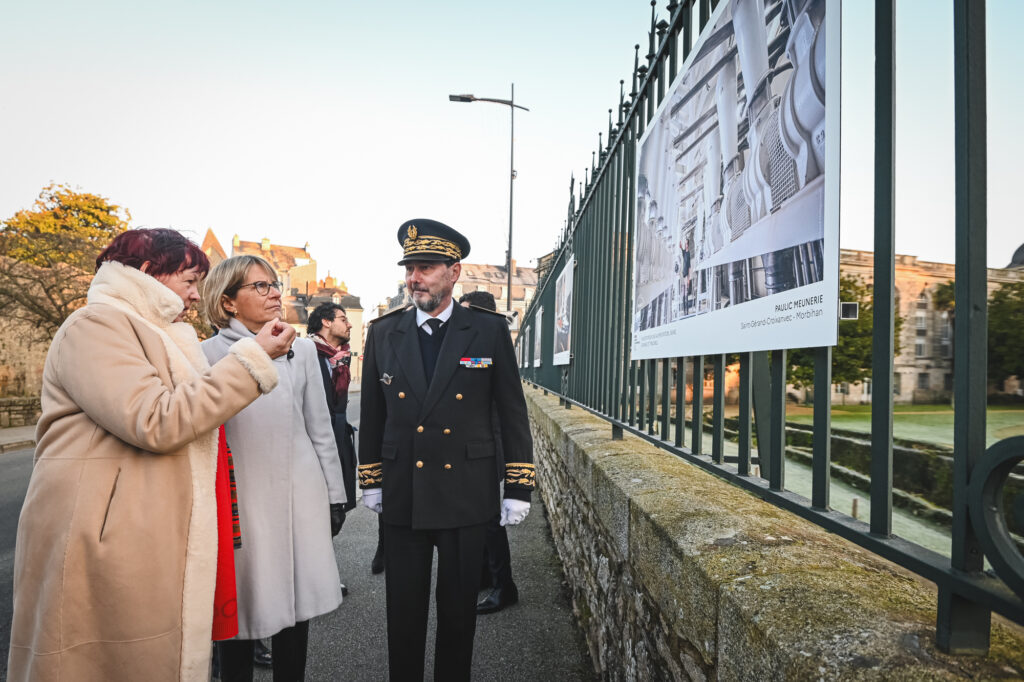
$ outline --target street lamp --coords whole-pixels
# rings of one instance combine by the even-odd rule
[[[507,311],[512,312],[512,302],[511,298],[512,286],[512,247],[513,225],[513,182],[516,176],[514,168],[514,113],[515,107],[529,112],[529,109],[514,103],[514,82],[511,86],[511,96],[509,100],[481,97],[477,97],[471,94],[449,94],[449,100],[453,102],[490,102],[508,106],[510,110],[510,167],[509,212],[509,229],[507,259]]]

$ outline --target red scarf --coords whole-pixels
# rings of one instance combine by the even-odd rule
[[[234,556],[234,550],[240,547],[240,530],[238,518],[235,482],[231,453],[226,441],[224,425],[219,428],[216,487],[218,542],[213,618],[212,639],[216,641],[233,638],[238,632],[236,582]]]
[[[314,341],[320,357],[327,359],[331,370],[331,376],[334,386],[336,397],[341,397],[347,394],[351,379],[350,366],[341,362],[350,347],[347,343],[338,348],[331,345],[318,335],[312,334],[309,338]]]

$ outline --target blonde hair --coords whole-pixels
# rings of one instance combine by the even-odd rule
[[[261,267],[269,274],[272,281],[277,279],[276,271],[267,261],[260,257],[251,255],[230,257],[214,266],[203,280],[202,293],[202,307],[210,324],[219,329],[227,327],[231,316],[223,307],[222,300],[224,296],[233,298],[244,283],[246,273],[251,266],[257,265]]]

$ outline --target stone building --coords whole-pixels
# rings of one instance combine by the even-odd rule
[[[328,273],[327,277],[316,282],[312,294],[295,294],[284,296],[282,300],[285,321],[292,325],[301,337],[307,336],[306,332],[309,314],[321,303],[330,302],[342,306],[351,325],[350,348],[353,354],[351,369],[353,381],[357,381],[361,376],[365,331],[364,312],[359,298],[348,291],[344,282],[340,282]]]
[[[504,312],[508,310],[508,269],[503,265],[495,265],[462,263],[461,275],[453,290],[453,296],[456,300],[464,294],[475,291],[488,291],[494,295],[499,311]],[[513,312],[513,321],[511,327],[514,342],[518,332],[520,323],[536,291],[538,280],[537,271],[532,268],[517,267],[516,260],[512,260],[512,271],[511,307]],[[386,298],[386,303],[378,307],[378,313],[382,314],[393,309],[411,304],[411,299],[406,291],[405,284],[402,280],[397,287],[396,296]]]
[[[343,307],[352,326],[350,345],[353,355],[352,372],[354,380],[360,377],[364,332],[363,311],[359,298],[348,291],[345,284],[329,274],[323,280],[317,279],[317,261],[310,255],[308,242],[302,247],[285,246],[273,244],[266,238],[257,241],[243,241],[237,234],[232,237],[232,256],[253,255],[262,257],[273,266],[282,282],[282,297],[283,319],[295,328],[299,336],[305,337],[309,313],[320,303],[331,301]],[[213,266],[227,258],[224,251],[212,230],[208,230],[201,246]]]
[[[894,360],[894,403],[924,403],[950,400],[953,388],[953,328],[947,313],[936,308],[933,299],[937,285],[954,280],[955,269],[953,264],[924,261],[909,255],[895,255],[895,298],[897,309],[903,320],[900,342],[901,350]],[[873,282],[873,252],[844,249],[840,252],[840,275],[855,275],[868,285]],[[1024,280],[1024,245],[1021,245],[1006,268],[988,268],[988,289],[989,295],[1002,284]],[[859,384],[838,384],[833,386],[832,404],[849,403],[867,403],[871,401],[871,381],[867,378]],[[1019,390],[1019,383],[1012,378],[1002,389],[1011,393]]]

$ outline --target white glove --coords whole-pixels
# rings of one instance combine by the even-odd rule
[[[382,513],[382,492],[380,488],[375,488],[373,489],[365,489],[362,493],[362,502],[365,507],[378,514]]]
[[[527,517],[531,506],[529,502],[513,499],[503,499],[502,503],[500,525],[503,526],[517,525]]]

